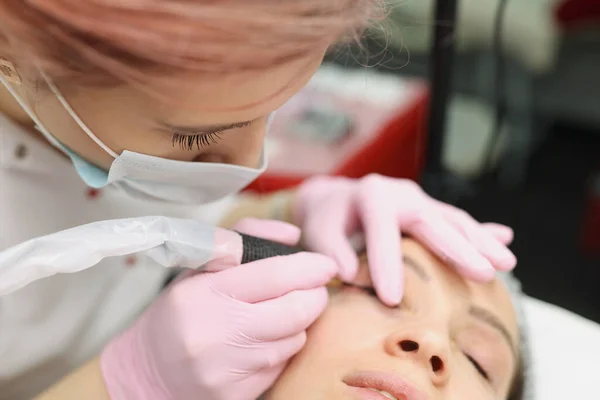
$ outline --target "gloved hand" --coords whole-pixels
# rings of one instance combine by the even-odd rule
[[[112,398],[118,400],[146,399],[254,400],[272,385],[289,359],[303,347],[306,339],[306,330],[324,310],[327,302],[327,293],[324,285],[337,274],[337,265],[327,256],[310,253],[300,253],[294,255],[267,259],[211,273],[192,273],[171,285],[131,328],[111,342],[102,353],[101,364],[106,386]],[[247,220],[234,228],[246,233],[291,245],[296,244],[300,236],[298,229],[282,222]]]
[[[482,226],[465,212],[431,198],[415,183],[409,180],[389,178],[378,175],[370,175],[361,179],[352,179],[340,177],[315,177],[302,184],[297,193],[292,210],[295,223],[302,228],[305,248],[333,257],[338,262],[341,280],[351,281],[355,278],[358,268],[358,259],[348,239],[354,233],[364,231],[371,275],[376,291],[383,302],[391,306],[399,304],[403,295],[404,279],[400,237],[401,232],[408,233],[425,245],[445,262],[453,266],[463,276],[478,281],[487,281],[493,278],[495,270],[508,271],[516,266],[516,257],[504,246],[512,241],[513,234],[510,228],[499,225]]]

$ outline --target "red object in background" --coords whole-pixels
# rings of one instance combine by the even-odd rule
[[[369,104],[360,104],[356,101],[346,101],[337,99],[342,109],[346,109],[349,116],[356,117],[360,132],[342,139],[340,143],[328,144],[299,141],[282,132],[288,129],[292,117],[281,110],[277,113],[271,130],[275,139],[281,139],[279,156],[269,157],[269,167],[265,173],[249,186],[247,190],[260,193],[267,193],[295,187],[304,180],[314,175],[321,174],[359,178],[371,173],[378,173],[386,176],[418,180],[424,164],[426,120],[429,95],[426,86],[420,82],[405,83],[405,93],[399,103],[384,111]],[[309,95],[308,103],[312,102]]]
[[[556,17],[560,25],[566,30],[588,25],[600,25],[600,0],[563,0],[556,9]]]
[[[584,251],[589,252],[600,252],[600,171],[593,180],[592,178],[590,191],[590,195],[586,212],[584,217],[583,240],[582,239]]]

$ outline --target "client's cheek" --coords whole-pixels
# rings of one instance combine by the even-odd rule
[[[327,347],[329,356],[336,352],[343,356],[353,349],[361,348],[365,344],[374,341],[385,332],[388,326],[397,322],[396,318],[389,318],[388,313],[396,312],[386,308],[375,299],[364,294],[360,289],[346,288],[339,294],[331,298],[328,308],[318,320],[309,328],[307,345],[321,350]]]

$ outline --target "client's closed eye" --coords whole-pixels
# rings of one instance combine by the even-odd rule
[[[357,290],[369,296],[374,298],[382,307],[387,309],[389,308],[379,301],[379,297],[376,291],[373,287],[353,284],[344,283],[345,288]],[[409,299],[405,296],[402,300],[401,304],[397,307],[393,307],[390,309],[410,309],[411,306],[409,302]]]
[[[468,360],[473,366],[480,376],[481,375],[486,381],[490,382],[490,377],[486,370],[485,370],[477,360],[470,355],[466,353],[464,353],[465,356]]]
[[[378,296],[374,288],[367,286],[359,285],[355,284],[345,283],[343,284],[344,288],[355,289],[359,290],[368,295],[374,297],[378,297]]]
[[[374,297],[378,297],[378,296],[374,288],[370,287],[361,287],[360,289],[364,291],[364,292],[370,296]]]

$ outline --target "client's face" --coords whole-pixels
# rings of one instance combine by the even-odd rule
[[[267,396],[268,400],[331,400],[342,399],[375,400],[396,399],[400,400],[441,399],[469,400],[504,399],[508,396],[511,384],[518,365],[517,349],[519,342],[516,316],[508,294],[502,283],[497,281],[485,285],[466,282],[434,258],[417,243],[405,239],[403,246],[406,270],[406,288],[404,300],[399,308],[387,308],[368,290],[346,287],[333,290],[330,303],[325,313],[309,331],[306,347],[293,361]],[[371,285],[363,265],[363,274],[356,283]]]

